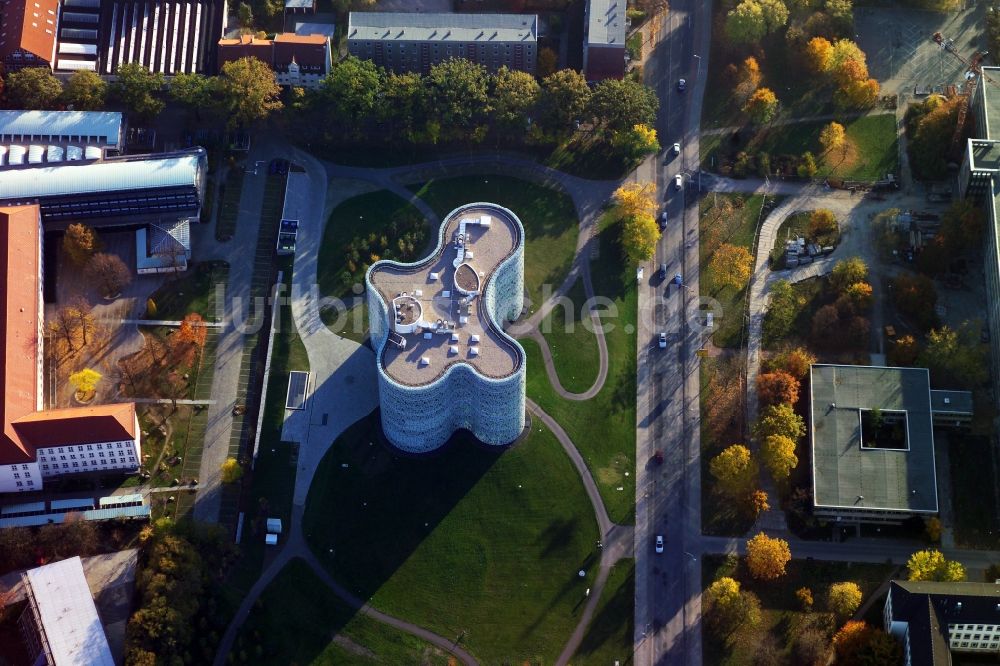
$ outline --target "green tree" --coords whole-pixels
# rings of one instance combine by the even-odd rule
[[[349,56],[334,67],[331,72],[322,80],[319,93],[329,118],[332,123],[341,127],[351,136],[359,136],[363,123],[372,115],[380,95],[382,82],[377,67],[372,61],[359,59],[353,56]]]
[[[941,230],[947,241],[948,248],[955,253],[963,251],[979,246],[983,241],[983,232],[985,221],[983,210],[970,199],[955,200],[942,217],[942,223]]]
[[[770,405],[760,410],[760,415],[753,428],[755,437],[762,439],[775,435],[780,435],[795,440],[804,436],[806,429],[802,417],[795,413],[791,405],[784,404]]]
[[[937,293],[933,283],[930,279],[923,275],[907,273],[901,273],[891,281],[891,290],[895,306],[904,314],[912,317],[919,326],[924,329],[929,329],[936,323],[937,319],[935,309],[937,302]]]
[[[254,23],[254,15],[251,6],[245,2],[240,2],[237,11],[237,20],[241,28],[247,29],[252,27]]]
[[[542,88],[539,100],[539,120],[547,129],[561,133],[571,128],[574,121],[582,120],[590,101],[591,91],[584,77],[573,69],[565,69],[556,72],[542,81]]]
[[[34,67],[23,69],[10,73],[7,78],[6,87],[6,92],[11,104],[17,108],[29,110],[53,109],[63,92],[63,85],[55,78],[47,67]]]
[[[796,169],[798,176],[802,178],[811,178],[815,176],[818,170],[813,154],[807,150],[802,156],[801,160]]]
[[[796,444],[794,440],[782,435],[772,435],[765,438],[762,445],[761,454],[763,461],[775,480],[780,481],[786,480],[799,462],[795,452]]]
[[[526,72],[515,70],[511,70],[504,66],[497,71],[492,80],[493,93],[492,98],[494,110],[494,115],[501,129],[508,131],[524,131],[529,115],[538,102],[541,88],[535,78]]]
[[[727,13],[725,21],[725,32],[730,41],[740,44],[749,44],[758,42],[767,34],[768,24],[764,16],[764,11],[759,2],[755,0],[744,0]]]
[[[235,61],[226,62],[223,66],[218,85],[218,101],[227,119],[227,124],[233,128],[245,128],[268,118],[270,114],[283,108],[283,104],[280,99],[281,90],[276,81],[274,72],[269,65],[255,57],[246,57]]]
[[[939,95],[931,95],[921,103],[909,105],[905,117],[905,122],[910,160],[916,177],[926,179],[941,179],[947,174],[948,152],[953,134],[956,127],[960,106],[966,102],[960,95],[947,100]]]
[[[621,243],[624,251],[630,262],[637,263],[648,260],[653,256],[660,235],[660,231],[652,215],[642,214],[628,216],[624,218],[621,236]]]
[[[779,103],[777,98],[773,91],[766,87],[757,89],[749,98],[743,109],[752,122],[759,124],[765,124],[773,120],[778,111]]]
[[[865,281],[868,276],[868,268],[864,260],[859,257],[853,257],[836,262],[830,275],[830,281],[831,285],[836,292],[842,293],[851,285],[856,283]]]
[[[626,78],[624,79],[605,79],[596,85],[590,100],[589,112],[596,122],[612,131],[621,131],[629,129],[639,124],[652,125],[655,119],[659,103],[653,90],[639,82]]]
[[[947,560],[939,550],[924,550],[913,553],[907,562],[908,576],[909,580],[918,581],[940,581],[951,582],[964,581],[966,577],[965,569],[961,563]]]
[[[490,111],[487,74],[485,66],[462,59],[454,58],[433,65],[427,78],[430,112],[435,117],[439,119],[443,127],[452,128],[461,135],[474,128],[481,119]]]
[[[757,464],[752,458],[749,449],[741,444],[734,444],[723,450],[710,461],[710,471],[716,482],[716,489],[724,494],[739,498],[748,497],[755,487],[759,472]]]
[[[175,75],[170,84],[169,93],[174,100],[194,110],[197,117],[201,118],[201,112],[213,108],[217,103],[217,89],[216,80],[199,73],[181,73]]]
[[[99,110],[104,108],[108,85],[97,73],[87,70],[80,70],[75,72],[68,78],[63,91],[63,101],[75,110],[82,111],[88,111]]]
[[[383,101],[375,107],[379,118],[390,125],[394,134],[408,141],[415,141],[420,130],[419,119],[426,117],[426,97],[422,77],[416,73],[390,73],[385,76],[382,85]]]
[[[131,62],[119,65],[115,73],[115,79],[109,88],[112,96],[126,106],[132,113],[140,118],[149,119],[159,114],[164,109],[164,103],[159,96],[160,92],[164,85],[164,77],[162,73],[150,71],[139,63]]]
[[[766,27],[767,33],[774,33],[787,24],[789,15],[789,12],[783,0],[757,0],[761,8]]]
[[[655,129],[643,124],[639,124],[630,129],[614,133],[613,142],[629,159],[638,160],[645,156],[659,152],[660,146]]]
[[[739,582],[730,577],[723,577],[709,585],[704,597],[706,619],[713,633],[721,637],[727,637],[739,629],[745,627],[754,627],[759,625],[762,616],[759,600],[751,593],[741,590]]]
[[[839,123],[832,121],[825,126],[821,131],[819,139],[824,151],[829,152],[846,147],[846,133],[844,127]]]
[[[803,304],[790,283],[785,280],[777,280],[770,287],[770,298],[763,324],[763,332],[765,337],[771,340],[778,340],[787,336],[791,331],[795,321]]]
[[[846,581],[831,584],[827,594],[827,606],[832,613],[841,618],[847,618],[854,614],[860,605],[862,600],[862,592],[859,586],[855,582]]]
[[[930,370],[932,382],[935,386],[973,389],[981,386],[988,378],[988,368],[984,346],[978,341],[978,336],[968,322],[964,322],[956,331],[947,326],[929,332],[925,349],[919,356],[920,365],[926,367]]]

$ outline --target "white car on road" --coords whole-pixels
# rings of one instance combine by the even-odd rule
[[[678,190],[682,189],[683,183],[683,176],[680,174],[676,174],[673,181],[674,183],[674,190]]]
[[[673,155],[679,155],[680,151],[680,143],[676,141],[673,145],[672,150]]]
[[[636,272],[637,278],[637,282],[640,283],[642,282],[644,274],[644,270],[643,267],[639,267]]]
[[[655,552],[658,554],[662,554],[664,551],[664,537],[661,535],[657,535],[655,541]]]
[[[660,349],[665,349],[667,346],[667,337],[665,332],[660,332],[658,338],[658,345]]]

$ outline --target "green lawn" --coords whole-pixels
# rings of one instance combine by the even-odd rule
[[[561,285],[572,264],[578,236],[578,221],[573,203],[570,197],[560,191],[530,182],[506,176],[489,175],[485,176],[467,176],[431,181],[409,187],[419,196],[442,218],[460,205],[480,201],[486,201],[506,207],[515,213],[524,226],[526,239],[524,281],[527,298],[525,305],[533,313],[545,294],[550,294]],[[547,292],[542,289],[545,284],[550,285]]]
[[[448,665],[448,655],[428,643],[358,613],[334,595],[306,563],[295,558],[280,573],[262,594],[237,636],[231,655],[232,663],[314,666],[396,664]]]
[[[418,209],[386,189],[349,198],[334,209],[325,227],[322,243],[319,249],[317,273],[320,295],[343,298],[354,295],[353,286],[364,284],[364,274],[368,266],[377,258],[411,261],[419,259],[432,233]]]
[[[995,485],[993,467],[990,463],[989,440],[983,437],[969,436],[954,437],[948,436],[945,444],[948,448],[954,521],[954,535],[958,545],[966,547],[996,549],[1000,548],[1000,525],[997,518],[993,496]]]
[[[145,318],[170,321],[181,321],[187,314],[194,313],[200,314],[206,321],[213,322],[220,320],[216,312],[214,291],[219,284],[225,284],[228,277],[228,264],[221,262],[194,263],[187,274],[175,279],[170,279],[149,297],[155,305],[155,313],[147,312]]]
[[[529,437],[506,450],[477,446],[465,432],[456,435],[448,447],[432,456],[405,456],[382,443],[377,412],[346,430],[319,465],[308,500],[303,529],[315,554],[344,585],[379,609],[416,623],[448,638],[456,638],[485,663],[553,662],[576,625],[584,604],[584,590],[592,585],[599,555],[596,549],[598,534],[591,507],[576,472],[552,434],[535,422]]]
[[[741,289],[717,285],[711,260],[716,249],[724,243],[744,247],[754,256],[753,242],[764,199],[762,195],[731,194],[707,196],[700,201],[700,293],[703,298],[709,297],[715,299],[721,308],[722,315],[715,318],[715,330],[711,341],[718,347],[736,348],[745,343],[743,333],[746,287]],[[774,197],[768,197],[768,201],[777,203]]]
[[[876,180],[884,178],[887,173],[896,172],[898,167],[898,142],[895,116],[890,113],[843,120],[841,124],[845,127],[847,139],[847,149],[824,153],[818,138],[822,129],[829,121],[812,122],[785,126],[778,126],[760,133],[752,142],[754,148],[774,155],[783,154],[801,155],[804,151],[811,151],[817,157],[818,177],[825,177],[862,180]]]
[[[706,625],[702,646],[704,663],[722,666],[741,666],[754,662],[754,657],[761,645],[769,644],[774,646],[779,657],[778,663],[794,664],[791,650],[797,637],[805,630],[812,627],[824,632],[829,639],[837,628],[833,615],[827,612],[824,605],[825,595],[830,583],[852,581],[860,585],[865,600],[896,570],[893,565],[800,560],[793,560],[786,566],[786,574],[776,581],[762,582],[751,579],[742,563],[735,565],[736,559],[722,556],[704,556],[702,563],[702,580],[704,589],[721,576],[733,576],[741,583],[742,588],[759,596],[762,608],[762,622],[756,629],[740,629],[733,635],[723,639],[715,638]],[[815,602],[813,613],[805,613],[795,595],[796,590],[804,586],[811,589]]]
[[[606,314],[601,318],[607,329],[605,334],[609,357],[608,375],[604,387],[596,396],[586,401],[571,401],[560,398],[552,388],[546,375],[537,344],[524,338],[520,341],[527,355],[527,395],[534,400],[563,427],[583,456],[598,485],[611,519],[626,524],[634,521],[635,474],[636,382],[636,335],[634,330],[637,314],[637,290],[633,273],[618,260],[621,255],[616,228],[603,220],[599,237],[601,261],[591,263],[595,294],[611,299],[617,312],[617,318]]]
[[[568,313],[566,307],[557,307],[542,321],[541,330],[548,343],[558,377],[564,389],[574,393],[582,393],[592,386],[597,377],[599,366],[599,351],[595,333],[588,329],[590,319],[582,309],[586,300],[583,279],[579,279],[565,296],[573,302],[568,305],[572,311]]]
[[[592,620],[572,661],[576,665],[606,666],[618,662],[623,666],[632,663],[635,607],[635,562],[631,559],[623,559],[616,563],[611,570],[608,580]]]

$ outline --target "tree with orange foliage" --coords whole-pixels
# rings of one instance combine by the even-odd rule
[[[817,74],[826,72],[830,68],[833,58],[833,46],[830,41],[822,37],[814,37],[805,45],[805,58],[809,68],[812,72]]]
[[[920,352],[920,348],[915,338],[911,335],[904,335],[890,343],[888,351],[888,358],[891,365],[896,366],[910,367],[915,363]]]
[[[877,80],[870,78],[868,79],[851,81],[838,89],[834,95],[834,100],[837,105],[843,108],[869,108],[875,105],[881,89]]]
[[[185,316],[177,330],[169,339],[170,350],[180,362],[189,365],[194,363],[204,347],[207,337],[207,329],[201,315],[197,313],[191,313]]]
[[[804,348],[798,347],[782,353],[770,361],[770,368],[782,370],[800,380],[806,376],[812,364],[816,363],[817,357]]]
[[[758,375],[756,385],[757,383],[758,400],[761,405],[771,405],[783,403],[794,404],[798,401],[800,384],[798,380],[790,374],[783,371],[779,370]]]
[[[884,632],[861,621],[852,621],[847,622],[833,637],[832,642],[835,651],[837,663],[850,665],[857,664],[893,664],[901,662],[901,644]]]
[[[759,513],[768,511],[770,508],[768,495],[765,491],[758,489],[751,494],[750,501],[751,510],[754,516],[760,515]]]
[[[756,59],[752,55],[743,61],[737,71],[737,82],[734,91],[734,96],[737,102],[740,106],[744,105],[752,94],[758,89],[762,77],[759,65]]]

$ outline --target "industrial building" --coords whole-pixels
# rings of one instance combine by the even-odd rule
[[[24,492],[42,489],[44,480],[54,476],[104,471],[136,472],[141,462],[140,430],[134,403],[111,404],[62,409],[43,410],[43,389],[42,234],[42,220],[38,204],[0,208],[0,295],[5,308],[0,314],[0,384],[4,397],[0,409],[0,492]]]
[[[349,52],[356,57],[373,61],[377,65],[396,72],[415,72],[427,74],[432,66],[450,58],[463,58],[483,65],[493,73],[501,67],[535,73],[537,57],[537,16],[524,14],[396,13],[392,12],[351,12],[347,31]]]
[[[466,429],[487,445],[507,445],[518,437],[525,426],[525,354],[520,345],[503,330],[504,321],[518,318],[523,305],[524,229],[514,213],[493,203],[472,203],[453,210],[442,223],[437,247],[426,259],[409,264],[383,260],[375,263],[367,271],[366,282],[371,338],[376,355],[383,433],[399,449],[415,453],[431,451],[443,445],[457,429]]]
[[[959,663],[962,656],[977,664],[1000,659],[1000,584],[991,583],[918,581],[894,581],[890,583],[883,611],[884,629],[902,643],[904,666],[932,666]]]
[[[621,79],[625,74],[627,25],[626,20],[626,0],[588,0],[585,7],[583,51],[583,73],[587,81],[594,82],[610,78]]]
[[[927,369],[842,365],[812,365],[810,373],[810,434],[812,461],[814,515],[828,520],[898,524],[911,517],[936,515],[939,509],[934,448],[934,428],[966,424],[972,418],[972,394],[964,391],[931,391]]]
[[[21,575],[27,604],[18,622],[32,664],[36,666],[116,666],[86,577],[80,556],[68,559],[29,570]]]
[[[59,154],[65,159],[71,154],[82,160],[85,147],[99,148],[102,152],[96,156],[103,156],[103,150],[119,151],[124,149],[125,126],[121,112],[5,110],[0,112],[0,168],[13,165],[6,158],[12,145],[19,144],[26,148],[32,144],[40,144],[46,147],[53,144],[60,150]]]

